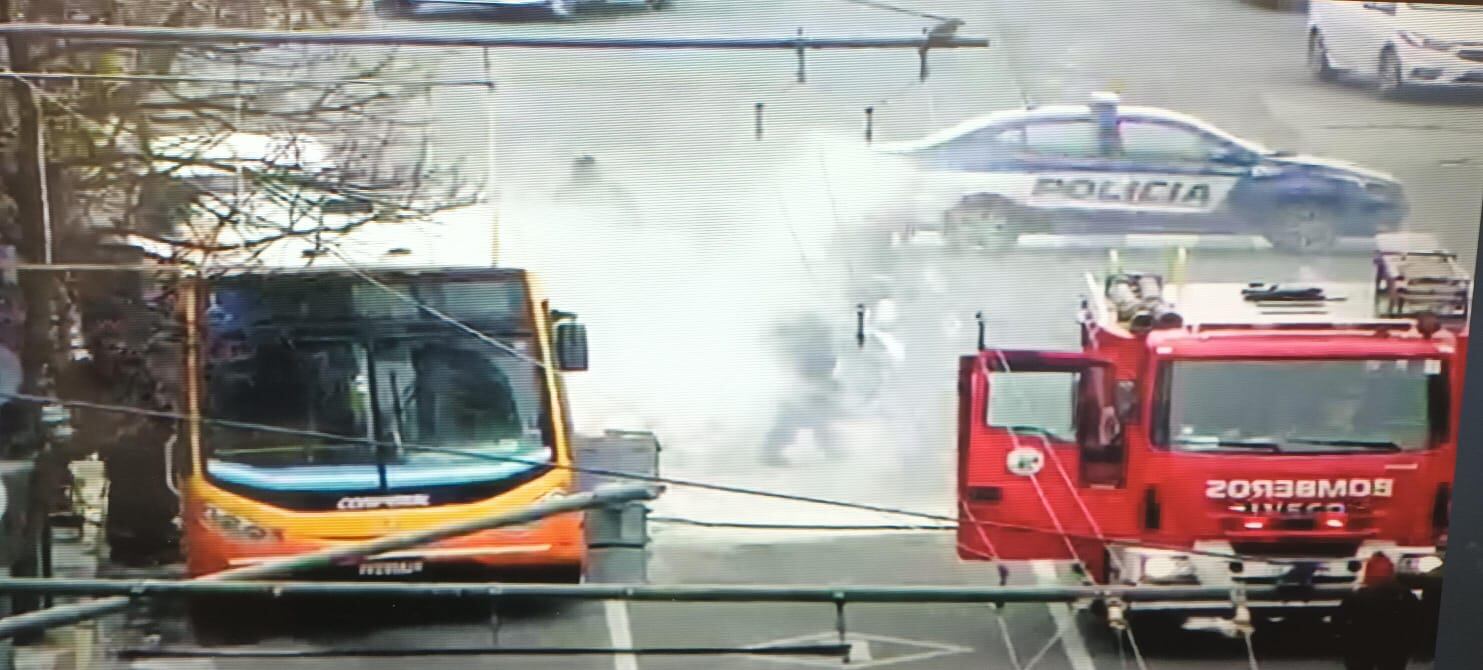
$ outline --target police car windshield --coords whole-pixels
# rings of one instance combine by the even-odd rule
[[[1366,453],[1427,449],[1445,428],[1447,388],[1439,360],[1368,359],[1309,361],[1180,361],[1165,363],[1161,371],[1155,420],[1156,443],[1181,451],[1256,453],[1257,445],[1277,454]],[[1237,389],[1257,389],[1261,392],[1233,392]]]

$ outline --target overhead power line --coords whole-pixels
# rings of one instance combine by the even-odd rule
[[[217,77],[178,75],[107,74],[76,72],[27,72],[0,70],[0,77],[28,80],[55,80],[138,81],[168,83],[200,83],[290,85],[367,85],[390,86],[397,85],[455,87],[488,87],[493,83],[486,79],[419,79],[389,78],[307,78],[285,77]]]

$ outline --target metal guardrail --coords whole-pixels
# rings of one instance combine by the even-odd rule
[[[562,513],[655,498],[660,491],[655,487],[635,486],[611,486],[603,489],[540,503],[521,509],[490,516],[323,550],[216,573],[198,579],[176,582],[180,584],[218,585],[237,580],[259,579],[330,566],[343,562],[362,559],[386,552],[418,546],[483,530],[527,523]],[[129,590],[128,595],[112,596],[86,602],[55,607],[0,619],[0,639],[7,639],[22,633],[72,624],[127,609],[141,593]]]
[[[1070,602],[1098,598],[1114,598],[1135,603],[1141,600],[1176,601],[1230,600],[1234,594],[1231,588],[1195,586],[1085,586],[1069,587],[1041,586],[905,586],[760,585],[538,584],[435,582],[388,582],[163,580],[0,578],[0,593],[44,592],[69,595],[176,596],[216,595],[278,597],[469,598],[532,598],[566,600],[610,600],[688,602],[891,603],[1019,603]],[[1336,598],[1353,591],[1347,586],[1317,586],[1305,588],[1264,587],[1242,588],[1241,595],[1247,602],[1284,602]]]

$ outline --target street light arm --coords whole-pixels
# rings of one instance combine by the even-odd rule
[[[624,37],[516,37],[482,34],[454,34],[426,31],[286,31],[235,29],[122,26],[86,24],[0,23],[0,36],[40,37],[157,42],[182,44],[199,43],[243,43],[273,45],[297,44],[533,48],[538,49],[683,49],[706,50],[836,49],[941,48],[984,48],[990,46],[987,38],[958,37],[950,34],[925,35],[909,37],[866,37],[810,38],[797,35],[777,38],[739,37],[634,38]]]

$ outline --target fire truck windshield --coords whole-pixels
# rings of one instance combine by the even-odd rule
[[[1427,449],[1446,435],[1447,387],[1440,360],[1369,359],[1365,360],[1185,360],[1162,363],[1157,387],[1153,435],[1155,444],[1180,451],[1287,454],[1354,453]]]

